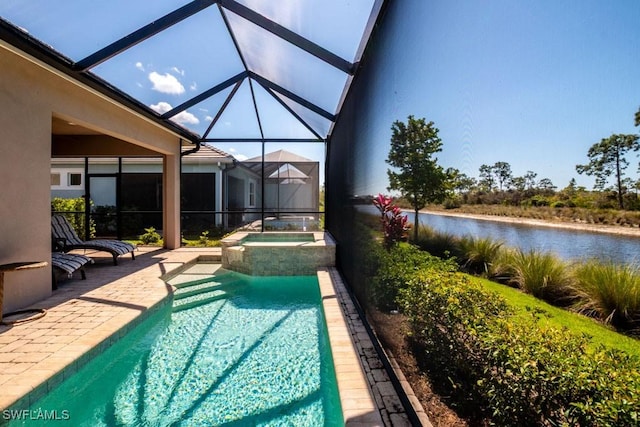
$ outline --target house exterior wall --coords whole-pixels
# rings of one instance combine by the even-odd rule
[[[0,42],[0,103],[4,106],[0,111],[0,180],[3,184],[0,190],[0,234],[2,238],[0,245],[0,264],[22,261],[50,261],[51,238],[50,211],[50,162],[52,150],[52,117],[56,116],[77,123],[128,143],[124,147],[139,146],[163,155],[165,159],[165,228],[169,235],[165,242],[171,248],[180,245],[179,220],[179,195],[180,145],[178,136],[66,77],[22,53],[4,42]],[[5,312],[29,305],[50,295],[51,291],[51,265],[37,270],[6,273],[3,307]]]

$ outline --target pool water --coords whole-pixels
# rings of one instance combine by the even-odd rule
[[[242,243],[259,242],[315,242],[314,233],[295,233],[267,232],[265,233],[248,233],[246,237],[242,239]]]
[[[230,271],[207,279],[181,283],[173,305],[161,310],[135,328],[113,346],[89,363],[32,407],[45,411],[67,411],[73,426],[220,426],[335,426],[344,425],[316,276],[250,278]]]

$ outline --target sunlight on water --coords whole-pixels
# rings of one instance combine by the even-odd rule
[[[146,426],[179,425],[183,426],[250,425],[270,426],[291,425],[343,425],[336,381],[321,308],[316,277],[272,278],[255,279],[237,275],[244,278],[224,285],[225,296],[202,305],[170,313],[168,308],[149,319],[35,405],[42,408],[68,410],[74,426]]]

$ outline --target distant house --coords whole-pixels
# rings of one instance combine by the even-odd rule
[[[317,221],[319,208],[319,162],[298,155],[284,150],[264,154],[264,163],[261,155],[238,163],[237,168],[225,170],[225,174],[228,178],[228,211],[242,213],[242,219],[236,216],[234,225],[259,220],[264,212],[265,223],[269,229],[277,229],[291,227],[301,228],[305,220]]]
[[[319,210],[319,162],[282,150],[265,155],[264,173],[262,169],[262,157],[257,157],[240,162],[225,152],[209,145],[202,145],[198,151],[188,154],[185,148],[181,162],[181,216],[183,233],[197,234],[214,227],[232,228],[261,219],[263,214],[271,220],[310,214]],[[51,163],[51,197],[74,198],[88,195],[91,201],[90,213],[95,223],[98,237],[114,236],[119,237],[139,235],[148,227],[162,228],[162,157],[137,157],[97,158],[52,158]]]

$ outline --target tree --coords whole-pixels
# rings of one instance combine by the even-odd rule
[[[574,198],[577,193],[577,183],[575,179],[576,178],[571,178],[571,179],[568,185],[562,191],[570,198]]]
[[[434,154],[442,150],[442,142],[438,135],[439,130],[435,126],[433,122],[426,122],[425,118],[416,119],[410,115],[406,124],[400,121],[395,121],[392,125],[391,147],[386,162],[399,171],[387,170],[390,184],[388,190],[399,190],[405,199],[409,201],[414,209],[414,239],[417,239],[419,210],[425,207],[427,203],[436,203],[442,201],[446,194],[446,186],[447,176],[442,167],[438,165]]]
[[[458,169],[450,167],[445,170],[451,189],[456,193],[461,193],[466,191],[470,191],[476,184],[476,180],[472,177],[470,177],[464,173],[460,172]]]
[[[512,177],[512,173],[510,164],[506,162],[496,162],[491,168],[493,173],[495,176],[498,183],[499,189],[501,192],[506,186],[508,190],[508,188],[511,184]]]
[[[537,173],[536,173],[532,171],[527,171],[524,177],[527,189],[531,190],[535,187],[536,183],[536,181]]]
[[[522,192],[525,190],[526,182],[525,178],[523,177],[513,177],[511,181],[513,186],[517,191]]]
[[[557,188],[552,182],[549,178],[544,178],[539,181],[537,185],[540,190],[546,193],[551,193]]]
[[[639,109],[635,114],[635,126],[640,126],[640,107]]]
[[[624,189],[623,190],[624,171],[627,167],[629,163],[625,156],[631,151],[636,151],[640,150],[640,144],[638,135],[630,134],[613,134],[609,138],[603,139],[589,148],[588,155],[590,162],[584,165],[576,165],[576,169],[578,173],[596,177],[596,182],[594,188],[600,190],[604,189],[610,176],[614,175],[616,183],[618,204],[620,209],[624,209],[623,195]]]
[[[486,191],[492,191],[495,186],[493,171],[492,167],[484,164],[479,167],[479,185]]]

